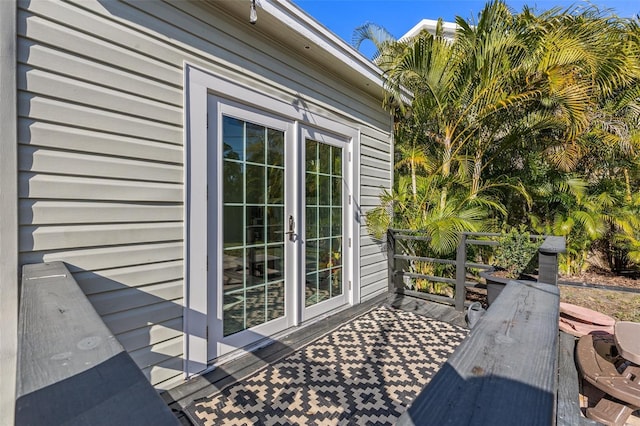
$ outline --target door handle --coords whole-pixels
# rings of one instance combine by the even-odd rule
[[[295,223],[294,219],[292,215],[290,215],[288,221],[288,231],[283,233],[289,235],[289,240],[291,241],[295,241]]]

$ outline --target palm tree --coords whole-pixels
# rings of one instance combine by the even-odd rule
[[[425,144],[418,140],[419,133],[413,129],[406,126],[397,126],[396,131],[396,139],[398,142],[396,146],[396,158],[395,167],[400,170],[407,168],[411,177],[411,189],[413,196],[413,201],[417,202],[417,181],[419,170],[431,175],[435,170],[435,160],[429,156],[425,150]]]
[[[569,171],[574,169],[588,150],[582,137],[598,128],[601,132],[601,141],[612,141],[619,124],[607,110],[604,105],[620,95],[629,95],[628,89],[635,89],[635,99],[639,92],[637,88],[638,52],[631,45],[625,34],[625,21],[612,17],[605,17],[598,9],[590,8],[578,13],[560,13],[552,10],[536,18],[526,13],[522,18],[523,25],[536,31],[529,30],[529,37],[537,39],[541,49],[533,59],[538,65],[538,73],[549,75],[546,96],[542,99],[548,112],[562,118],[563,136],[550,141],[547,149],[548,159],[561,170]]]
[[[441,24],[434,34],[423,32],[411,40],[393,41],[373,23],[360,28],[353,40],[368,39],[376,43],[379,53],[375,61],[385,72],[386,105],[396,113],[399,161],[397,167],[410,173],[410,182],[400,177],[394,190],[383,201],[387,208],[372,214],[391,223],[385,212],[396,211],[405,225],[438,233],[436,223],[439,215],[455,222],[452,226],[487,227],[490,219],[506,214],[505,204],[518,213],[511,222],[521,221],[531,209],[539,215],[529,219],[541,227],[561,234],[575,232],[575,249],[582,258],[594,239],[603,238],[608,224],[611,235],[621,237],[625,224],[616,224],[611,213],[619,203],[607,204],[607,191],[598,186],[605,178],[625,182],[625,200],[630,203],[639,177],[637,155],[640,139],[640,35],[637,20],[627,21],[605,15],[594,8],[561,10],[555,9],[536,16],[528,7],[516,15],[501,0],[487,3],[475,24],[456,18],[458,29],[453,41],[443,38]],[[538,193],[540,184],[575,181],[577,175],[586,186],[582,196],[557,186],[549,209],[543,205],[551,199]],[[471,222],[461,220],[466,212],[473,212]],[[628,242],[633,236],[625,233]]]
[[[392,48],[396,40],[390,32],[383,27],[371,22],[368,22],[355,29],[352,38],[352,45],[357,49],[359,49],[364,41],[370,41],[375,45],[377,50],[373,53],[373,58],[374,62],[380,55],[382,50],[388,48]]]
[[[448,255],[455,252],[459,238],[459,234],[464,231],[480,231],[484,229],[484,225],[487,215],[483,202],[492,203],[490,199],[472,203],[458,191],[453,191],[456,195],[450,197],[444,208],[440,207],[439,194],[442,182],[439,175],[435,174],[428,177],[419,177],[417,185],[417,195],[415,202],[410,189],[410,179],[406,176],[400,176],[396,183],[396,187],[391,190],[385,190],[381,196],[381,205],[368,212],[366,216],[366,221],[369,233],[380,239],[388,228],[396,228],[418,230],[425,235],[431,238],[428,249],[438,255]],[[408,253],[416,255],[416,247],[410,242],[408,246],[404,247]]]

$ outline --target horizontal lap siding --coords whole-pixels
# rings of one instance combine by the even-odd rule
[[[350,85],[291,55],[281,46],[255,34],[219,10],[214,3],[145,1],[98,2],[100,1],[38,1],[18,3],[18,101],[20,260],[22,264],[64,260],[97,310],[151,382],[159,388],[171,387],[182,374],[184,266],[183,68],[186,61],[290,101],[302,95],[309,111],[356,126],[363,132],[362,167],[362,199],[374,197],[376,184],[388,180],[388,138],[380,129],[389,128],[388,117],[379,110],[379,102],[363,94],[347,95]],[[363,268],[370,268],[373,244],[363,236]],[[374,272],[362,281],[369,287],[362,294],[368,297],[378,289]]]
[[[102,223],[126,223],[134,219],[138,222],[156,222],[183,221],[183,210],[181,206],[177,205],[155,203],[151,202],[147,204],[112,201],[91,202],[79,201],[59,201],[22,199],[19,204],[20,223],[24,225],[54,225],[66,220],[76,224],[87,223],[95,224]]]
[[[19,132],[19,143],[46,148],[103,155],[130,158],[143,158],[149,161],[178,164],[182,163],[183,153],[182,146],[119,135],[78,128],[21,118],[18,122]]]
[[[363,216],[362,226],[360,232],[361,256],[360,264],[361,294],[361,300],[366,300],[376,296],[387,290],[387,270],[386,249],[382,241],[375,240],[366,230],[366,215],[371,209],[380,205],[380,196],[385,189],[390,190],[392,177],[391,163],[392,150],[389,137],[376,132],[368,135],[363,135],[360,156],[361,165],[360,170],[361,191],[360,196],[360,205]]]
[[[153,58],[141,51],[146,45],[143,36],[123,32],[119,25],[62,2],[32,2],[19,11],[18,85],[20,262],[25,263],[64,260],[93,305],[151,382],[160,388],[166,387],[182,373],[183,329],[182,319],[184,284],[183,264],[184,198],[182,82],[182,61],[170,64],[163,58]],[[111,35],[128,36],[129,44],[118,43]]]
[[[163,33],[173,38],[179,47],[194,46],[202,50],[188,58],[193,64],[211,68],[207,59],[211,59],[211,43],[217,43],[214,49],[216,60],[224,61],[226,68],[219,71],[227,73],[231,70],[242,72],[229,75],[237,82],[255,88],[257,81],[253,76],[258,74],[269,80],[269,84],[261,88],[264,92],[300,105],[309,112],[323,115],[345,122],[344,116],[351,116],[372,126],[377,129],[389,129],[388,114],[381,112],[380,101],[360,93],[353,92],[351,83],[340,81],[334,72],[328,72],[317,64],[308,62],[291,52],[289,48],[260,35],[256,37],[251,26],[247,26],[244,19],[239,23],[214,8],[218,0],[207,2],[168,2],[171,8],[154,1],[141,2],[134,0],[123,1],[152,16],[167,20],[181,27],[178,34],[173,28],[162,28]],[[144,20],[139,24],[155,26],[152,21]],[[340,111],[340,115],[333,116],[328,110]],[[216,37],[212,37],[212,31],[217,32]],[[289,92],[285,97],[280,91]],[[188,28],[188,33],[184,32],[181,28]],[[114,9],[119,7],[113,4]],[[211,15],[204,12],[210,11]]]
[[[140,265],[153,265],[161,268],[160,263],[182,258],[183,246],[182,242],[167,243],[90,248],[63,250],[51,250],[44,252],[21,252],[22,263],[27,264],[52,261],[64,259],[72,273],[87,271],[96,271],[116,267],[128,267]],[[126,282],[125,278],[121,279]]]

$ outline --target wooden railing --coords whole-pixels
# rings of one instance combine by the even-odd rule
[[[104,425],[121,424],[158,426],[179,425],[178,420],[150,384],[134,361],[111,333],[62,262],[24,265],[22,279],[19,318],[19,337],[15,425]]]
[[[470,333],[398,421],[399,425],[430,425],[453,424],[495,425],[502,424],[551,425],[589,425],[581,415],[578,402],[578,383],[573,356],[573,338],[558,334],[559,311],[558,268],[558,255],[566,250],[564,237],[535,237],[545,239],[538,251],[538,281],[510,281],[492,306],[474,327]],[[462,233],[455,259],[436,259],[398,252],[407,247],[406,241],[429,242],[428,238],[408,231],[389,230],[387,236],[389,267],[389,291],[418,297],[455,306],[459,310],[464,310],[467,287],[477,283],[467,281],[467,268],[488,269],[489,265],[471,262],[467,259],[469,246],[497,246],[498,242],[490,239],[501,235],[494,233]],[[405,288],[404,277],[416,278],[444,282],[455,287],[454,297],[428,294]],[[455,265],[455,277],[439,277],[406,272],[404,266],[415,261],[431,262],[435,264]]]
[[[511,424],[548,426],[556,423],[556,403],[558,395],[558,339],[559,293],[557,286],[529,281],[511,281],[462,343],[400,418],[397,424],[405,426],[422,425],[507,425]],[[571,409],[562,405],[564,414]],[[564,419],[578,419],[571,414]]]
[[[490,269],[490,265],[481,263],[469,262],[467,258],[468,246],[497,246],[498,242],[490,239],[502,235],[498,233],[472,232],[462,233],[457,247],[455,259],[443,259],[406,254],[398,250],[399,246],[406,245],[407,241],[429,242],[430,238],[410,230],[388,229],[387,234],[387,250],[389,281],[388,286],[389,292],[412,296],[440,303],[452,305],[459,311],[464,311],[467,287],[476,285],[477,283],[467,281],[467,268]],[[538,282],[557,285],[558,267],[558,255],[565,250],[565,237],[545,236],[532,236],[532,238],[545,238],[538,251],[539,275]],[[442,265],[455,265],[455,278],[408,272],[399,265],[399,261],[407,264],[411,262],[425,262]],[[404,281],[405,277],[449,284],[454,288],[454,296],[452,297],[407,289]]]

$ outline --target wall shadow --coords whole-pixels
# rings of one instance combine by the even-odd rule
[[[168,354],[156,349],[164,343],[182,336],[186,339],[181,322],[172,321],[176,312],[180,319],[185,307],[180,303],[150,294],[139,288],[129,286],[95,272],[84,270],[74,265],[64,264],[68,268],[83,276],[85,280],[97,280],[106,290],[102,294],[115,295],[122,292],[121,304],[111,301],[106,312],[102,303],[91,303],[103,320],[115,313],[126,311],[133,312],[138,308],[160,307],[161,311],[174,312],[167,317],[154,321],[141,315],[140,324],[132,323],[124,331],[122,322],[118,324],[118,329],[109,329],[129,354],[122,352],[97,365],[88,365],[86,369],[80,368],[81,372],[49,384],[22,396],[16,404],[20,424],[40,424],[37,420],[45,408],[53,417],[74,423],[83,417],[85,412],[101,417],[102,403],[114,396],[119,397],[119,391],[133,386],[140,389],[141,402],[146,391],[154,392],[152,387],[146,385],[146,379],[140,380],[145,368],[149,376],[155,367],[172,368],[162,363],[176,361],[178,366],[173,367],[176,375],[182,375],[185,355]],[[170,390],[160,392],[164,402],[178,415],[187,403],[198,397],[207,396],[247,375],[248,369],[256,368],[256,364],[265,364],[294,350],[290,347],[267,337],[254,333],[254,339],[261,339],[262,349],[247,354],[228,364],[217,367],[205,374],[195,376]],[[158,339],[151,331],[153,325],[160,325],[175,331],[169,340]],[[116,410],[109,416],[104,413],[109,425],[122,415],[129,420],[122,423],[130,424],[135,417]],[[76,341],[69,338],[67,356],[74,358]],[[122,401],[122,406],[130,406],[127,401]],[[73,406],[69,406],[69,401],[78,402]],[[151,421],[135,424],[155,424]],[[135,363],[126,361],[131,356]],[[49,356],[46,354],[34,354],[34,356]],[[197,336],[206,340],[207,336]],[[112,411],[114,406],[107,404]],[[91,283],[95,290],[96,283]],[[135,334],[135,341],[130,338]],[[100,351],[100,345],[95,350]]]
[[[459,425],[534,425],[547,426],[555,423],[554,413],[555,401],[555,393],[514,380],[494,375],[482,376],[480,370],[477,377],[462,377],[448,361],[420,394],[399,421],[397,425],[430,425],[439,426],[444,424]]]
[[[151,425],[173,425],[177,424],[168,407],[162,404],[162,400],[157,398],[152,388],[140,377],[141,373],[129,359],[125,352],[121,352],[107,360],[82,372],[19,397],[16,402],[16,425],[41,425],[54,424],[77,425],[106,425],[122,424]]]

